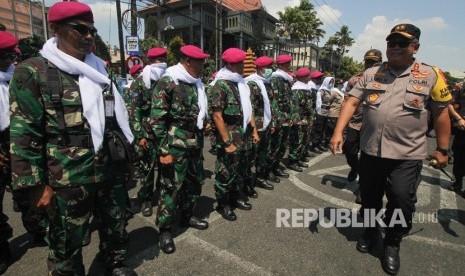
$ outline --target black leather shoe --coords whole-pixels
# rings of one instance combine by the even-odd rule
[[[267,177],[267,181],[268,180],[275,183],[280,183],[280,179],[273,173],[275,172],[270,171]]]
[[[300,161],[303,162],[307,163],[305,162],[309,162],[310,159],[306,157],[303,157],[303,159],[302,157]]]
[[[308,164],[305,163],[301,161],[298,161],[297,164],[298,166],[304,168],[308,168]]]
[[[237,217],[232,209],[229,205],[221,205],[216,207],[216,211],[220,214],[221,214],[224,219],[231,221],[235,221],[237,218]]]
[[[105,276],[137,276],[136,272],[131,268],[128,267],[123,264],[119,264],[110,268],[105,269]]]
[[[190,218],[186,217],[183,218],[181,222],[181,226],[186,227],[191,227],[200,230],[204,230],[208,228],[209,226],[208,222],[200,219],[195,216],[191,216]]]
[[[164,231],[161,231],[160,235],[159,240],[160,249],[166,254],[170,254],[174,253],[176,249],[175,246],[173,238],[171,232],[168,230]]]
[[[457,182],[455,182],[451,185],[446,188],[450,191],[453,191],[459,193],[460,193],[462,188],[462,184],[463,183],[455,181]]]
[[[250,210],[252,209],[252,205],[251,204],[244,201],[240,199],[239,199],[234,203],[234,207],[235,207],[242,210]]]
[[[310,151],[316,154],[320,154],[323,152],[316,147],[315,148],[311,148]]]
[[[274,169],[276,170],[274,171],[275,175],[280,177],[289,178],[289,174],[285,172],[279,168],[278,169]]]
[[[245,184],[244,188],[244,192],[248,197],[253,198],[258,198],[258,194],[252,185],[248,184]]]
[[[7,269],[9,265],[10,261],[10,254],[9,243],[6,241],[0,243],[0,275],[4,273]]]
[[[320,151],[325,152],[329,150],[330,149],[324,146],[321,145],[317,147]]]
[[[360,238],[357,243],[356,248],[359,252],[364,253],[368,253],[376,244],[377,243],[380,236],[380,233],[378,228],[370,228],[365,230],[364,234]]]
[[[150,201],[144,201],[141,206],[141,212],[144,217],[149,217],[153,214],[152,205]]]
[[[357,189],[354,193],[356,197],[355,202],[355,203],[360,204],[362,203],[360,190],[358,187]]]
[[[288,168],[297,172],[304,172],[302,171],[304,170],[295,163],[288,165]]]
[[[274,188],[274,186],[273,185],[268,183],[266,180],[259,178],[257,178],[255,183],[256,187],[262,188],[268,190],[273,190]],[[279,178],[278,178],[275,176],[278,181],[279,183]]]
[[[352,182],[356,180],[358,174],[357,170],[353,169],[351,169],[347,177],[347,180],[350,182]]]
[[[309,150],[308,150],[305,155],[307,157],[311,158],[316,157],[316,154],[312,152]]]
[[[91,240],[91,236],[90,229],[87,229],[86,233],[84,235],[82,243],[82,246],[86,246],[90,244]]]
[[[400,267],[400,259],[399,255],[400,247],[396,246],[393,246],[388,245],[384,246],[384,255],[382,259],[382,267],[386,273],[390,274],[391,275],[397,275],[399,271]]]

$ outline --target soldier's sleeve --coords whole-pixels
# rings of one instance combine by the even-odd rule
[[[152,98],[152,102],[150,118],[150,123],[154,134],[156,139],[157,147],[157,153],[161,155],[165,155],[169,154],[169,146],[167,134],[168,134],[169,122],[169,110],[171,106],[172,96],[173,91],[175,88],[175,84],[170,77],[163,77],[158,83],[155,87],[153,93]]]
[[[437,75],[436,82],[433,87],[430,93],[431,99],[432,99],[431,104],[432,102],[431,106],[435,108],[443,108],[447,107],[449,103],[452,99],[452,97],[448,87],[446,79],[443,73],[440,69],[436,67],[432,67],[436,74]]]
[[[137,80],[135,80],[130,87],[130,104],[129,121],[135,137],[138,139],[144,138],[143,132],[143,128],[141,110],[141,104],[143,96],[142,94],[146,86],[142,87],[143,83]]]
[[[12,186],[14,190],[48,184],[45,142],[44,106],[39,87],[40,82],[38,73],[31,68],[27,68],[19,66],[14,73],[10,83],[10,110],[11,114],[10,133],[10,147],[12,174]]]
[[[257,120],[257,115],[255,111],[257,106],[261,103],[257,102],[260,100],[259,94],[261,94],[260,88],[256,84],[255,82],[250,81],[247,83],[250,89],[250,99],[254,115],[254,119]]]
[[[290,118],[293,122],[297,122],[300,121],[300,118],[298,110],[299,110],[299,102],[302,100],[300,96],[301,96],[302,90],[290,90],[292,91],[291,96],[291,101]]]
[[[211,94],[211,108],[213,112],[223,111],[226,103],[226,92],[224,88],[221,84],[224,83],[220,80],[218,80],[213,87],[210,88]]]

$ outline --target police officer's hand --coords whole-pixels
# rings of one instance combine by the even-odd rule
[[[436,161],[430,163],[433,168],[440,169],[446,167],[448,163],[448,156],[441,153],[442,152],[436,151],[431,155],[431,159]]]
[[[225,150],[227,154],[231,154],[235,152],[236,150],[236,148],[234,144],[231,144],[231,145],[225,148]]]
[[[169,155],[164,156],[160,156],[160,163],[164,165],[168,165],[173,163],[174,162],[174,158],[173,155],[167,154]]]
[[[0,170],[4,168],[9,166],[9,160],[6,156],[1,153],[0,154]]]
[[[465,119],[461,119],[459,120],[454,123],[457,128],[462,131],[465,130]]]
[[[146,150],[148,149],[147,144],[147,140],[144,138],[142,138],[141,140],[140,138],[139,145],[142,149]]]
[[[253,143],[255,144],[259,142],[260,140],[258,133],[255,127],[254,130],[252,134],[253,138]]]
[[[37,209],[42,209],[40,208],[46,209],[50,207],[54,193],[53,189],[50,186],[46,185],[41,185],[43,186],[36,187],[33,192],[32,196],[33,200],[33,206],[36,206]]]
[[[212,126],[211,128],[211,124],[207,123],[204,129],[205,134],[207,135],[211,132]]]
[[[330,141],[330,148],[331,152],[335,155],[337,153],[342,151],[343,138],[342,133],[337,133],[335,132],[332,137]]]

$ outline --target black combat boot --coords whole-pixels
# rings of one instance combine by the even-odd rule
[[[399,271],[400,267],[400,258],[399,254],[400,248],[400,238],[395,238],[391,237],[387,234],[384,240],[383,247],[384,245],[384,255],[382,258],[382,267],[386,273],[390,274],[391,275],[397,275]]]
[[[159,243],[160,249],[166,254],[170,254],[174,253],[176,249],[175,246],[173,238],[171,233],[171,229],[169,228],[161,228],[160,230]]]
[[[141,207],[141,212],[144,217],[149,217],[153,214],[153,210],[151,201],[143,201]]]
[[[321,152],[326,152],[330,149],[326,147],[327,146],[321,145],[317,147]]]
[[[302,168],[298,166],[297,162],[290,162],[288,166],[288,168],[294,171],[299,172],[303,172],[303,169]]]
[[[358,175],[358,173],[356,169],[352,168],[349,173],[347,177],[347,179],[350,183],[351,182],[355,181]]]
[[[232,208],[229,202],[229,195],[224,195],[218,196],[217,194],[217,198],[218,206],[216,207],[216,211],[220,214],[221,214],[224,219],[231,221],[235,221],[237,218],[237,217]]]
[[[299,160],[298,162],[297,160],[297,165],[300,167],[304,168],[308,168],[308,164],[305,163]]]
[[[289,174],[285,172],[280,168],[279,167],[274,169],[274,173],[275,175],[280,177],[289,178]]]
[[[313,147],[310,149],[310,153],[311,152],[315,154],[320,154],[323,152],[317,148],[319,147]]]
[[[250,210],[252,209],[252,205],[251,204],[246,202],[242,199],[241,200],[239,191],[234,191],[236,192],[231,192],[230,197],[230,204],[233,208],[237,208],[243,210]]]
[[[193,207],[189,210],[183,210],[181,214],[181,218],[180,225],[183,227],[191,227],[200,230],[204,230],[208,228],[209,226],[208,222],[204,220],[202,220],[195,216],[193,214],[194,207]]]
[[[316,157],[316,153],[314,153],[309,149],[305,154],[305,156],[311,158]]]
[[[269,173],[267,175],[267,180],[268,180],[275,183],[280,183],[280,179],[275,175],[273,171],[269,171]],[[258,188],[258,185],[257,186]]]
[[[9,245],[8,241],[3,241],[5,242],[0,242],[0,275],[4,273],[7,269],[9,265],[10,261],[10,252]]]
[[[358,241],[356,247],[358,251],[362,253],[366,253],[370,251],[377,243],[381,235],[379,227],[374,227],[376,228],[366,228],[362,236]]]
[[[105,268],[105,276],[137,276],[136,272],[132,269],[133,268],[128,267],[121,262],[119,262],[114,265]]]
[[[91,233],[90,228],[89,226],[84,234],[83,241],[82,240],[82,245],[83,247],[89,245],[91,241]]]
[[[261,188],[268,190],[273,190],[274,188],[274,186],[272,184],[268,183],[266,179],[259,176],[258,176],[255,181],[255,186]],[[278,181],[279,183],[279,178],[273,175]]]
[[[300,161],[302,162],[306,162],[305,163],[310,161],[310,159],[304,156],[303,156]]]
[[[252,180],[245,183],[244,184],[244,192],[248,197],[253,198],[258,198],[258,194],[254,188],[254,180]]]

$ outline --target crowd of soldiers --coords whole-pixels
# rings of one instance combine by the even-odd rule
[[[211,76],[208,85],[202,82],[202,71],[208,55],[195,45],[185,45],[180,48],[181,58],[178,64],[167,67],[167,49],[153,47],[146,54],[150,64],[144,67],[136,65],[129,69],[133,79],[122,95],[106,70],[104,62],[92,53],[93,41],[96,31],[92,11],[88,5],[74,1],[56,3],[49,10],[48,22],[54,35],[44,46],[39,57],[28,59],[15,67],[13,63],[17,39],[7,32],[0,32],[0,85],[1,201],[7,185],[12,188],[14,201],[21,212],[25,228],[38,241],[44,240],[49,248],[47,263],[50,275],[85,275],[82,259],[82,246],[89,242],[89,220],[93,215],[99,222],[100,254],[107,275],[136,275],[132,269],[123,264],[128,238],[126,227],[130,215],[126,184],[133,168],[141,183],[137,196],[141,203],[141,214],[148,217],[153,214],[153,201],[157,206],[155,223],[159,230],[159,247],[167,255],[176,251],[172,233],[177,212],[181,213],[180,226],[204,230],[209,227],[208,222],[194,215],[204,178],[203,158],[204,138],[210,135],[211,150],[216,156],[214,189],[217,203],[216,210],[225,220],[236,221],[235,209],[252,210],[248,198],[258,198],[257,187],[273,191],[273,185],[290,176],[285,169],[301,172],[308,167],[308,159],[331,149],[334,153],[342,149],[351,168],[347,178],[351,182],[360,177],[360,189],[356,193],[356,202],[367,208],[381,209],[385,188],[389,201],[387,217],[394,208],[400,208],[406,215],[414,211],[414,202],[400,185],[414,186],[418,178],[399,180],[405,174],[419,171],[419,160],[423,160],[422,139],[416,140],[415,145],[396,145],[396,139],[379,153],[382,143],[370,138],[380,121],[363,120],[367,114],[376,119],[387,101],[390,79],[407,70],[401,87],[408,85],[408,101],[398,98],[403,113],[416,112],[421,119],[415,134],[424,135],[427,101],[442,113],[435,114],[438,147],[433,155],[438,169],[447,164],[448,137],[443,112],[448,109],[457,130],[453,146],[455,183],[449,189],[461,192],[465,161],[464,88],[458,89],[452,105],[448,105],[450,96],[442,81],[442,75],[436,68],[405,59],[405,63],[382,63],[382,53],[373,48],[364,55],[365,72],[353,77],[345,83],[323,73],[302,68],[292,72],[290,55],[280,55],[275,59],[264,55],[254,60],[255,74],[243,77],[246,52],[237,48],[228,48],[221,57],[225,66]],[[388,229],[385,239],[385,254],[381,263],[387,273],[396,275],[400,268],[399,247],[401,237],[412,228],[410,220],[406,227]],[[388,61],[394,49],[412,49],[409,58],[418,50],[420,31],[414,25],[402,24],[395,27],[388,36]],[[0,274],[7,269],[9,257],[8,239],[13,235],[6,216],[0,208]],[[367,228],[356,248],[361,252],[368,253],[379,234],[379,228]],[[386,182],[383,176],[395,184],[388,187],[369,184]],[[415,147],[413,155],[403,155],[404,147]],[[413,139],[412,133],[405,141]]]

